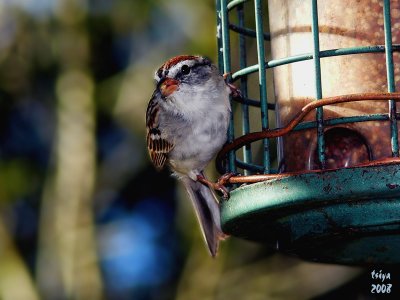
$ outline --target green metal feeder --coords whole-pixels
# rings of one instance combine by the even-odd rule
[[[229,73],[231,82],[240,85],[243,99],[232,99],[233,109],[227,144],[217,156],[217,167],[221,173],[232,172],[241,174],[228,179],[233,186],[230,199],[221,203],[222,227],[225,232],[234,236],[267,244],[283,252],[314,261],[344,264],[400,264],[400,166],[398,136],[398,115],[396,105],[400,98],[396,90],[400,88],[400,43],[400,15],[400,4],[396,1],[384,0],[380,1],[362,0],[357,2],[344,0],[321,1],[269,0],[268,7],[263,7],[260,0],[217,0],[219,63],[221,73]],[[275,96],[273,101],[267,98],[267,84],[272,76],[267,77],[267,69],[272,69]],[[251,75],[258,78],[258,99],[249,99]],[[254,29],[247,25],[245,15],[250,5],[254,7]],[[237,55],[239,70],[231,70],[231,55]],[[238,35],[237,52],[230,43],[231,35]],[[264,32],[265,15],[269,10],[269,33]],[[258,121],[251,118],[254,108],[260,110]],[[257,64],[248,66],[247,61],[257,55]],[[261,145],[262,159],[257,158],[255,149]],[[256,41],[256,53],[251,52],[252,38]],[[241,131],[234,127],[241,122]],[[271,121],[271,111],[276,117]]]

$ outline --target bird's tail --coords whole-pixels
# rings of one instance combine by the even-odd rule
[[[218,249],[219,241],[225,238],[227,236],[221,231],[220,220],[220,212],[219,205],[212,191],[208,187],[197,181],[194,181],[186,176],[182,180],[192,202],[198,219],[203,236],[206,242],[211,255],[215,257]]]

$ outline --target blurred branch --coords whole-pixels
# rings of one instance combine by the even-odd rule
[[[37,280],[43,294],[47,299],[57,299],[61,297],[69,299],[102,299],[102,283],[98,265],[94,232],[94,223],[92,203],[96,169],[95,125],[94,86],[93,80],[86,70],[89,58],[87,33],[84,24],[84,13],[80,5],[74,0],[63,0],[59,7],[58,16],[61,28],[58,36],[59,54],[59,64],[62,70],[57,80],[58,120],[54,179],[49,175],[42,204],[39,252],[37,270]]]
[[[97,262],[96,246],[94,240],[94,234],[92,208],[92,196],[95,177],[94,109],[92,95],[93,90],[92,81],[85,73],[77,71],[68,71],[59,78],[57,91],[59,100],[58,119],[59,117],[56,170],[54,184],[49,184],[43,201],[40,248],[40,253],[38,263],[38,281],[44,292],[50,289],[59,293],[59,283],[55,282],[57,272],[61,279],[63,288],[68,298],[72,296],[83,299],[100,299],[102,287]],[[54,269],[52,273],[48,271],[49,260]],[[45,286],[53,281],[53,287]],[[53,255],[53,262],[48,256]]]
[[[38,295],[26,266],[17,252],[12,242],[2,219],[0,217],[0,295],[0,299],[5,300],[12,300],[16,299],[33,300],[39,299]]]

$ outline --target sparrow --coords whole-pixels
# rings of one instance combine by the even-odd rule
[[[219,241],[227,237],[221,230],[220,219],[220,209],[218,200],[212,190],[217,189],[226,195],[226,190],[223,186],[210,182],[204,175],[204,169],[226,142],[231,110],[229,96],[233,90],[233,86],[227,83],[214,64],[207,58],[200,56],[180,55],[165,62],[155,73],[156,88],[149,102],[146,113],[147,145],[151,160],[156,169],[160,170],[168,165],[174,176],[182,182],[192,203],[198,219],[202,233],[211,255],[215,257],[218,249]]]

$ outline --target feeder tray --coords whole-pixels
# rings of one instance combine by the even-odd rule
[[[352,265],[385,264],[400,264],[400,166],[397,122],[400,117],[396,110],[396,101],[400,101],[400,93],[396,93],[396,80],[400,75],[400,68],[394,65],[399,58],[400,44],[392,44],[392,32],[397,37],[399,17],[391,18],[391,0],[383,0],[381,5],[375,3],[364,23],[354,19],[360,24],[372,24],[379,34],[364,35],[363,28],[353,36],[346,31],[331,32],[329,21],[338,20],[334,10],[328,17],[322,9],[327,25],[319,26],[317,1],[270,0],[270,28],[276,27],[271,35],[264,32],[262,0],[217,0],[219,66],[221,73],[232,74],[227,78],[231,83],[240,82],[243,99],[232,99],[232,112],[227,144],[217,156],[217,167],[220,173],[232,172],[240,174],[227,179],[231,187],[230,199],[221,201],[221,219],[223,231],[237,237],[265,244],[282,252],[313,261]],[[341,138],[337,131],[346,136],[345,147],[355,145],[362,155],[337,164],[329,147]],[[239,70],[231,72],[231,32],[238,35]],[[248,98],[248,77],[258,72],[259,100]],[[244,6],[247,1],[254,4],[255,30],[245,27]],[[268,102],[266,71],[273,68],[276,103]],[[250,130],[250,107],[259,109],[261,130],[255,133]],[[256,38],[257,64],[248,66],[248,38]],[[271,140],[276,138],[279,168],[274,170],[271,166]],[[255,141],[262,141],[262,162],[255,162],[252,150]],[[311,43],[311,52],[290,53],[296,47],[295,41]],[[242,136],[236,136],[234,111],[241,109]],[[265,61],[265,43],[272,39],[272,60]],[[292,9],[296,18],[309,10],[309,23],[289,17]],[[329,48],[336,35],[345,48]],[[374,80],[368,82],[360,79],[361,74],[369,75],[376,71]],[[237,12],[237,25],[229,21],[229,16],[233,11]],[[268,118],[270,112],[275,112],[278,122],[274,125]],[[356,3],[346,13],[365,7],[362,3]],[[329,6],[342,1],[327,1],[320,4]],[[363,39],[361,45],[346,46],[358,40]],[[288,5],[283,15],[278,8],[283,5]],[[287,57],[276,57],[277,53],[286,53]],[[372,56],[368,69],[362,69]],[[363,70],[359,73],[351,71],[353,61],[355,70]],[[370,133],[370,128],[376,128],[375,136]],[[323,73],[321,66],[331,71]],[[355,149],[349,147],[346,156]],[[296,5],[303,6],[298,10],[293,10]],[[324,45],[325,50],[320,50],[320,42]],[[374,43],[382,38],[382,44]],[[382,20],[373,19],[382,15]],[[334,128],[340,129],[332,134]],[[321,32],[325,34],[321,41]]]
[[[393,162],[368,166],[281,176],[261,182],[243,186],[232,191],[230,199],[222,202],[222,224],[224,232],[242,238],[267,244],[281,251],[314,261],[347,264],[358,264],[367,263],[371,264],[400,263],[400,187],[400,160],[394,160]]]

